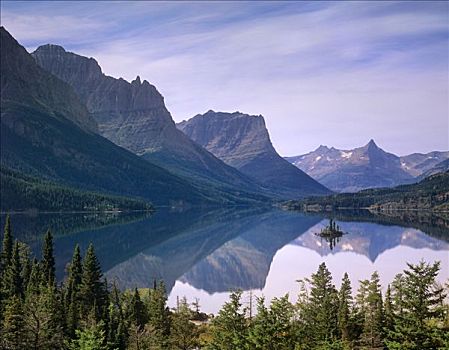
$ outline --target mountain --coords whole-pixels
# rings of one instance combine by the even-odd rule
[[[437,164],[431,168],[427,170],[419,176],[419,179],[423,179],[432,175],[440,173],[449,171],[449,159],[447,159]]]
[[[264,199],[258,194],[264,191],[259,185],[233,168],[228,166],[191,140],[177,129],[168,110],[165,106],[163,97],[154,86],[138,77],[130,83],[121,78],[117,79],[103,74],[101,68],[95,59],[85,57],[69,52],[57,45],[45,45],[39,47],[32,55],[40,66],[72,86],[88,109],[91,117],[97,121],[100,134],[118,145],[175,174],[183,177],[194,183],[201,189],[213,187],[215,192],[214,196],[230,197],[229,200],[240,200],[245,196],[253,198]]]
[[[259,182],[284,198],[301,197],[313,194],[317,195],[328,194],[330,191],[307,175],[287,162],[277,153],[272,144],[263,117],[244,114],[239,112],[231,113],[208,111],[208,112],[177,124],[177,127],[193,140],[229,165],[236,168],[241,172]]]
[[[365,146],[351,150],[340,150],[332,147],[330,148],[322,145],[312,152],[300,156],[292,157],[286,157],[287,160],[332,190],[340,192],[355,192],[362,189],[380,187],[390,187],[405,183],[410,183],[414,181],[414,176],[405,170],[401,163],[401,158],[393,154],[386,152],[377,146],[374,140],[370,140]]]
[[[401,163],[402,168],[411,175],[417,177],[421,176],[435,167],[439,164],[449,159],[449,151],[444,152],[434,151],[426,154],[416,153],[400,157]],[[423,178],[431,175],[430,173],[423,176]]]
[[[67,84],[40,68],[32,57],[5,29],[1,26],[1,162],[2,166],[31,175],[78,188],[124,195],[142,197],[156,204],[184,203],[210,203],[212,200],[185,181],[161,168],[146,161],[95,133],[96,125],[73,89]]]
[[[406,209],[417,210],[422,210],[447,211],[449,207],[449,171],[443,173],[439,173],[426,178],[418,183],[398,186],[393,188],[368,189],[355,193],[344,193],[320,197],[311,197],[298,201],[292,201],[285,203],[284,208],[295,210],[316,211],[331,211],[336,209],[351,208],[357,209],[362,208],[368,208],[376,210],[402,210]]]

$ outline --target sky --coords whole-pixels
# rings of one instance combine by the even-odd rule
[[[449,150],[449,2],[390,1],[346,2],[269,1],[189,2],[129,2],[85,1],[75,2],[1,1],[1,23],[30,52],[45,43],[60,44],[67,50],[96,59],[106,75],[133,80],[137,75],[153,84],[163,94],[167,106],[176,122],[210,110],[230,112],[236,111],[264,116],[273,144],[281,155],[292,156],[310,152],[321,144],[346,149],[362,146],[372,139],[385,150],[399,155],[436,150]]]

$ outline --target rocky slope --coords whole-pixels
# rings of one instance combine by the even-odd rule
[[[447,159],[437,164],[431,168],[427,170],[418,177],[419,180],[423,179],[435,174],[449,171],[449,159]]]
[[[128,195],[143,197],[157,204],[184,203],[206,203],[211,201],[205,194],[201,193],[185,181],[127,151],[95,133],[96,125],[72,88],[67,84],[40,68],[27,51],[1,26],[1,164],[14,170],[79,188]]]
[[[408,155],[400,157],[401,163],[401,167],[412,176],[419,177],[425,173],[438,166],[439,163],[446,161],[449,157],[449,151],[443,152],[436,151],[425,154],[419,153],[415,153]],[[426,175],[423,177],[426,177],[431,174]]]
[[[239,112],[231,113],[208,111],[208,112],[177,124],[177,127],[193,140],[229,165],[233,166],[243,173],[261,183],[275,192],[285,197],[327,194],[329,190],[289,163],[279,156],[272,144],[262,116],[255,116],[244,114]]]
[[[176,174],[196,183],[199,188],[214,187],[216,192],[224,196],[242,197],[246,191],[248,197],[254,197],[253,193],[263,192],[262,188],[233,168],[227,165],[193,142],[176,128],[175,124],[165,106],[163,97],[154,86],[138,77],[130,83],[121,78],[117,79],[103,74],[101,68],[93,58],[89,58],[65,51],[62,47],[55,45],[45,45],[40,47],[32,54],[38,64],[46,70],[52,73],[72,86],[86,105],[92,117],[97,121],[101,135],[115,143]]]
[[[339,192],[355,192],[362,189],[378,187],[389,187],[414,181],[414,175],[405,170],[402,164],[401,158],[393,154],[386,152],[377,146],[373,139],[365,146],[349,150],[340,150],[332,147],[320,146],[314,151],[304,155],[285,158],[290,162],[329,188]],[[414,169],[418,166],[414,165]]]

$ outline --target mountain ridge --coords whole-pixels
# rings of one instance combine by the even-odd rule
[[[177,129],[171,115],[165,106],[163,97],[154,86],[138,77],[130,83],[121,78],[117,79],[103,74],[97,60],[72,53],[57,45],[42,45],[32,54],[38,64],[46,70],[71,85],[86,104],[91,116],[98,122],[100,134],[120,146],[167,170],[192,182],[199,188],[212,187],[222,195],[237,198],[244,196],[262,200],[267,192],[262,187],[235,169],[227,165],[191,140]]]
[[[178,123],[177,127],[195,142],[208,150],[227,164],[234,167],[243,173],[283,196],[290,197],[294,196],[301,197],[308,195],[330,193],[330,191],[303,172],[290,164],[279,156],[272,144],[265,123],[263,116],[248,115],[240,112],[228,113],[210,110],[204,114],[199,114],[188,120]]]
[[[366,188],[389,187],[415,182],[418,180],[418,176],[429,170],[439,162],[449,157],[449,152],[440,152],[436,151],[425,154],[416,153],[404,156],[399,156],[385,151],[381,148],[371,139],[366,145],[348,150],[343,150],[321,145],[313,151],[299,156],[284,157],[290,162],[330,188],[339,192],[355,192]]]
[[[105,193],[140,197],[149,200],[156,205],[177,205],[214,203],[214,199],[211,194],[201,192],[182,179],[157,166],[146,161],[100,136],[88,127],[91,123],[87,111],[70,86],[39,67],[26,50],[2,26],[0,30],[1,38],[1,161],[2,166],[34,176],[84,190],[101,191]]]

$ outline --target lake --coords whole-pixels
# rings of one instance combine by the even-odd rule
[[[140,213],[80,214],[41,214],[35,215],[15,214],[11,216],[14,236],[29,244],[34,253],[39,256],[42,243],[42,237],[49,226],[54,234],[57,276],[61,280],[76,243],[80,244],[83,253],[91,241],[94,245],[108,281],[116,280],[121,288],[150,287],[155,279],[165,281],[169,295],[169,306],[175,306],[177,297],[186,296],[191,303],[197,297],[204,312],[215,313],[227,299],[230,290],[239,289],[252,292],[254,296],[264,295],[267,300],[289,293],[291,301],[295,301],[298,290],[297,280],[308,277],[317,270],[319,264],[325,262],[334,277],[334,283],[338,288],[344,272],[348,272],[355,290],[359,280],[369,278],[372,272],[379,271],[383,288],[400,272],[405,268],[407,262],[416,263],[423,259],[428,262],[441,261],[440,283],[449,279],[449,227],[447,219],[430,215],[401,215],[382,217],[366,212],[341,212],[333,217],[345,233],[340,239],[332,243],[317,235],[328,223],[330,216],[312,215],[269,208],[243,208],[201,209],[180,210],[158,209],[153,215]],[[249,302],[249,293],[245,293],[243,300]],[[6,216],[1,215],[2,226]]]

